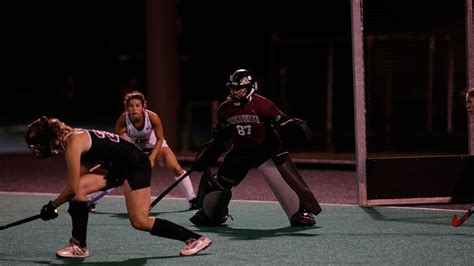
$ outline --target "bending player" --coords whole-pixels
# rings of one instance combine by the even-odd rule
[[[316,222],[313,215],[318,215],[321,211],[319,203],[295,167],[277,132],[281,128],[292,124],[303,130],[307,138],[311,138],[311,132],[304,121],[295,118],[291,119],[281,112],[272,101],[256,93],[257,89],[257,84],[247,69],[239,69],[232,74],[227,84],[230,94],[225,102],[218,107],[218,123],[213,129],[210,139],[205,148],[197,157],[191,168],[196,171],[200,172],[204,171],[219,158],[224,151],[228,140],[232,147],[226,154],[216,174],[211,176],[207,170],[202,176],[197,196],[200,209],[189,220],[196,225],[220,225],[228,219],[228,205],[232,197],[231,189],[241,182],[251,168],[258,167],[288,217],[291,226],[313,226]]]
[[[103,131],[72,128],[55,118],[48,118],[43,116],[30,124],[27,129],[25,139],[30,150],[38,157],[45,158],[63,151],[67,167],[67,185],[59,195],[41,208],[41,219],[46,220],[54,219],[58,216],[57,207],[66,202],[70,203],[68,211],[72,220],[72,235],[67,246],[56,252],[57,257],[76,258],[82,258],[90,255],[87,245],[87,230],[88,220],[87,195],[105,188],[123,186],[128,216],[131,224],[135,229],[148,232],[153,235],[178,240],[187,244],[179,253],[184,256],[196,254],[209,246],[212,242],[206,236],[200,235],[174,223],[160,218],[149,217],[151,167],[149,159],[136,145],[122,139],[118,135]],[[109,166],[107,170],[100,168],[91,171],[91,166],[100,163]]]
[[[163,129],[161,121],[157,114],[147,109],[147,102],[143,94],[137,91],[132,91],[124,96],[124,105],[125,111],[117,120],[115,126],[115,133],[136,144],[148,155],[152,168],[157,161],[169,169],[177,181],[185,172],[178,162],[175,155],[167,143],[163,136]],[[194,190],[190,178],[186,177],[178,185],[189,202],[189,209],[197,209]],[[99,192],[90,197],[91,199],[89,203],[91,207],[91,211],[95,211],[95,202],[92,202],[97,194],[106,195],[103,193]]]

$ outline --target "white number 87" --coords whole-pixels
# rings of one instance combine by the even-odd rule
[[[236,126],[237,130],[237,133],[241,136],[246,136],[251,134],[251,125],[238,125]]]

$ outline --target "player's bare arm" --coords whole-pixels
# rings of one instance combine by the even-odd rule
[[[64,140],[65,151],[64,151],[67,168],[67,185],[59,195],[54,201],[55,206],[59,206],[64,203],[68,201],[75,196],[78,190],[79,186],[79,182],[81,166],[80,159],[82,152],[86,150],[88,146],[90,141],[85,131],[79,131],[72,134]],[[87,201],[87,198],[84,194],[84,198],[78,200]]]
[[[155,144],[153,149],[151,152],[149,157],[152,164],[152,168],[154,166],[154,162],[156,162],[157,158],[160,158],[161,148],[164,139],[163,128],[161,121],[161,120],[157,114],[153,112],[149,111],[148,113],[149,115],[150,121],[153,127],[153,130],[155,134],[156,138],[156,144]]]
[[[115,124],[114,129],[115,133],[120,136],[124,136],[127,132],[125,119],[127,112],[124,112],[117,120]]]

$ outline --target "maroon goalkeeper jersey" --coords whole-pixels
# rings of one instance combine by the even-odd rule
[[[231,136],[230,143],[237,149],[242,149],[251,148],[264,143],[270,134],[275,134],[273,127],[271,125],[271,121],[281,114],[281,112],[277,106],[270,100],[258,94],[254,94],[251,101],[249,103],[239,106],[234,106],[232,100],[228,99],[219,106],[218,115],[219,123],[224,123],[231,127]]]

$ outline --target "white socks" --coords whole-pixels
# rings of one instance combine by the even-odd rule
[[[182,180],[179,184],[180,189],[185,195],[188,201],[196,197],[194,191],[191,181],[189,176],[188,176]],[[175,177],[176,181],[177,180],[183,175]]]

